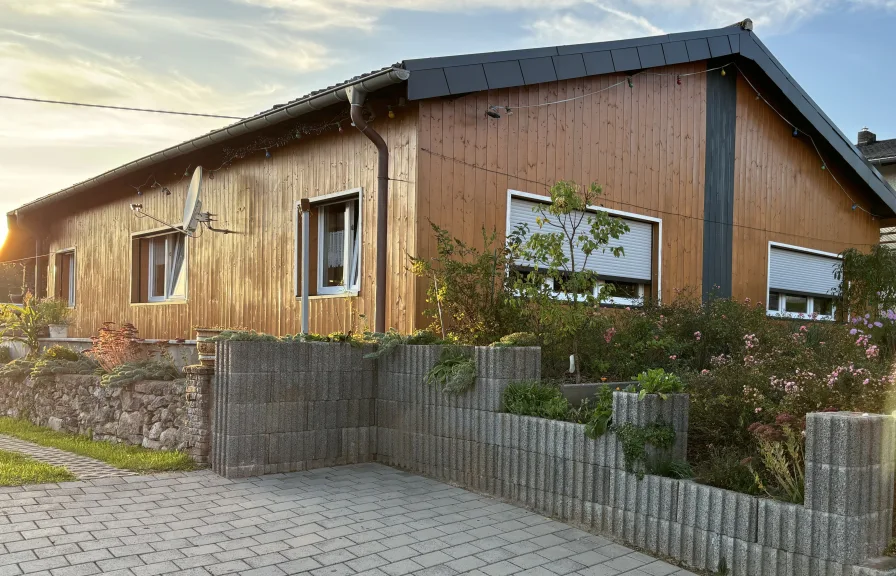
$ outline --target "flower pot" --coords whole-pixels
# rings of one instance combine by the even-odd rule
[[[52,325],[49,325],[49,337],[52,339],[62,339],[68,337],[68,326],[63,324],[56,324]]]
[[[215,367],[215,343],[208,340],[221,333],[222,329],[196,328],[196,333],[197,351],[200,364],[206,366]]]

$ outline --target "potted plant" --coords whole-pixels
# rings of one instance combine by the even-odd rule
[[[223,332],[223,328],[212,328],[196,327],[196,343],[198,356],[200,364],[206,366],[214,367],[216,354],[215,349],[215,342],[209,340]]]
[[[51,339],[60,339],[68,337],[68,327],[71,322],[72,310],[68,305],[68,302],[60,299],[50,298],[39,301],[36,307],[38,313],[44,324],[49,327],[49,335]]]

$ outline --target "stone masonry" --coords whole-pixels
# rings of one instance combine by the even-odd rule
[[[187,412],[191,403],[186,398],[185,381],[142,381],[118,387],[104,387],[97,375],[57,375],[50,379],[0,380],[0,414],[27,419],[35,424],[66,432],[92,435],[94,439],[138,445],[148,448],[164,450],[175,449],[186,451],[202,462],[207,460],[208,446],[207,417],[205,422],[189,423],[194,412]],[[199,402],[209,402],[200,396]],[[206,389],[210,377],[206,375]]]

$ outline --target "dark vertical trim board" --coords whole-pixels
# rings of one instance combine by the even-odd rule
[[[724,69],[725,75],[718,71],[708,72],[707,77],[705,189],[704,198],[703,279],[702,291],[705,299],[710,293],[722,297],[730,297],[732,293],[732,260],[735,146],[736,132],[736,69],[732,66]],[[712,59],[707,62],[707,68],[712,69],[731,60],[727,59]]]

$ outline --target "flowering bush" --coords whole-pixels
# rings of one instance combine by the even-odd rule
[[[84,353],[97,362],[105,372],[111,372],[120,365],[136,363],[149,360],[151,356],[150,351],[139,344],[143,341],[138,338],[138,330],[132,323],[125,323],[119,326],[112,322],[105,322],[96,335],[91,338],[92,347]]]

